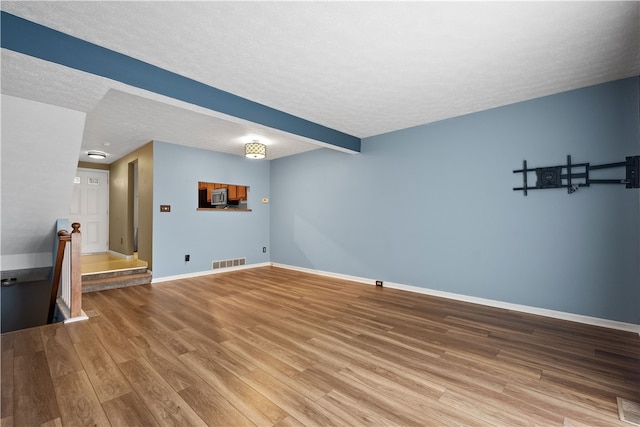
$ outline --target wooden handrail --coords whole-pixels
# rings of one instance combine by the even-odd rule
[[[65,249],[67,242],[71,242],[71,234],[65,230],[60,230],[58,233],[58,248],[56,256],[56,261],[54,266],[54,270],[52,286],[50,297],[48,316],[47,320],[47,324],[53,323],[53,320],[61,275]]]
[[[81,236],[79,223],[72,223],[73,230],[70,234],[67,230],[60,230],[58,233],[58,246],[54,268],[53,280],[50,298],[47,324],[53,323],[53,319],[58,295],[62,271],[64,256],[67,243],[71,245],[70,257],[71,267],[71,302],[70,313],[71,317],[75,317],[80,316],[82,311],[81,304],[81,267],[80,263],[81,249]]]

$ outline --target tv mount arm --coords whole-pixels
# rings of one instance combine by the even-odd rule
[[[526,160],[524,160],[522,169],[514,170],[513,173],[523,173],[523,187],[512,188],[515,191],[523,191],[524,196],[527,196],[528,190],[540,189],[563,188],[567,188],[568,194],[572,194],[581,187],[587,187],[593,184],[625,184],[626,188],[640,188],[640,156],[632,156],[626,157],[626,161],[599,165],[591,165],[588,163],[580,163],[572,164],[570,155],[568,155],[566,165],[543,167],[528,169]],[[626,175],[625,179],[590,179],[589,171],[613,168],[626,167]],[[537,181],[535,186],[528,186],[528,173],[535,172],[537,176]]]

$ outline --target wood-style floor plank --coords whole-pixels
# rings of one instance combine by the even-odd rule
[[[70,338],[63,324],[56,324],[49,327],[41,328],[41,335],[49,367],[50,372],[52,379],[82,371],[83,366],[74,348]]]
[[[7,348],[3,347],[1,353],[1,372],[0,391],[1,395],[0,408],[0,419],[7,420],[5,424],[9,424],[10,419],[13,425],[13,396],[14,392],[13,388],[14,378],[13,380],[14,370],[14,349],[8,346]]]
[[[234,406],[212,387],[202,380],[198,383],[190,386],[180,391],[179,394],[184,400],[198,415],[207,425],[224,427],[229,426],[251,426],[255,425],[238,409]]]
[[[109,355],[109,353],[100,342],[96,336],[89,342],[74,343],[74,347],[95,390],[100,401],[104,402],[132,391],[131,386],[126,380],[117,365]],[[93,333],[88,322],[78,323],[78,329],[85,328],[88,335]]]
[[[162,377],[166,381],[171,385],[174,390],[179,392],[193,385],[199,384],[202,380],[182,363],[177,357],[160,342],[151,336],[140,336],[129,339],[129,342],[137,349],[139,354],[145,358],[149,363]]]
[[[110,356],[115,363],[122,363],[127,361],[136,359],[139,355],[139,354],[124,335],[122,335],[118,329],[104,316],[99,316],[97,321],[91,320],[91,329],[103,346],[108,352]]]
[[[268,395],[270,400],[278,406],[301,422],[306,425],[311,425],[324,426],[341,424],[340,419],[331,418],[328,413],[324,409],[295,390],[280,382],[276,379],[258,368],[257,369],[241,378],[249,385],[263,395]]]
[[[63,425],[76,426],[109,426],[111,425],[107,418],[103,408],[97,397],[89,379],[84,371],[68,373],[67,375],[54,378],[54,386],[58,404],[61,415],[61,421]]]
[[[13,421],[15,426],[25,426],[40,425],[54,420],[60,416],[53,385],[44,351],[38,351],[30,353],[23,354],[14,358],[14,372]],[[32,343],[33,333],[23,335]]]
[[[500,426],[523,425],[566,426],[626,426],[618,417],[616,397],[640,402],[640,337],[635,334],[373,286],[273,267],[263,267],[169,282],[83,294],[84,309],[92,311],[89,321],[45,326],[1,335],[1,427],[33,425],[53,427],[91,425],[131,426],[190,425],[229,426],[315,426],[324,425],[401,426]]]
[[[102,403],[105,412],[112,426],[146,426],[151,427],[160,425],[156,420],[142,399],[141,400],[135,392],[131,392]]]
[[[141,358],[136,360],[125,362],[119,365],[128,381],[147,407],[160,425],[167,426],[193,426],[206,424],[184,400],[180,396],[160,375],[145,359]]]
[[[191,369],[199,375],[211,386],[256,425],[272,425],[285,418],[287,414],[272,401],[249,386],[238,377],[228,371],[214,361],[196,351],[179,356],[181,360]]]

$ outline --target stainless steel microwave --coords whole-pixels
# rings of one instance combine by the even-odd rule
[[[218,189],[213,189],[211,192],[211,205],[214,206],[226,206],[227,204],[227,197],[228,189],[226,188],[222,188]]]

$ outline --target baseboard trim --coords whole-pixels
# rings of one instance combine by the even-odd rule
[[[126,255],[112,250],[108,250],[107,253],[110,255],[123,259],[130,260],[134,258],[134,256],[132,255]]]
[[[60,312],[64,318],[63,323],[70,323],[87,320],[90,319],[82,309],[80,316],[75,317],[71,317],[71,314],[66,304],[60,299],[62,298],[57,298],[56,304]]]
[[[272,264],[268,262],[264,262],[266,263],[248,264],[242,266],[238,266],[222,268],[214,270],[210,270],[185,274],[153,278],[151,284],[161,283],[164,282],[198,277],[223,273],[234,271],[249,269],[260,267],[271,266]]]
[[[576,314],[529,306],[470,296],[397,283],[385,281],[383,286],[390,288],[471,303],[525,313],[537,315],[607,328],[635,333],[640,335],[640,325]],[[276,263],[272,263],[272,266],[293,270],[335,278],[347,280],[371,285],[375,285],[375,279],[372,279],[330,272]]]
[[[88,320],[89,318],[85,313],[84,311],[83,311],[81,316],[69,318],[64,320],[64,324]]]

